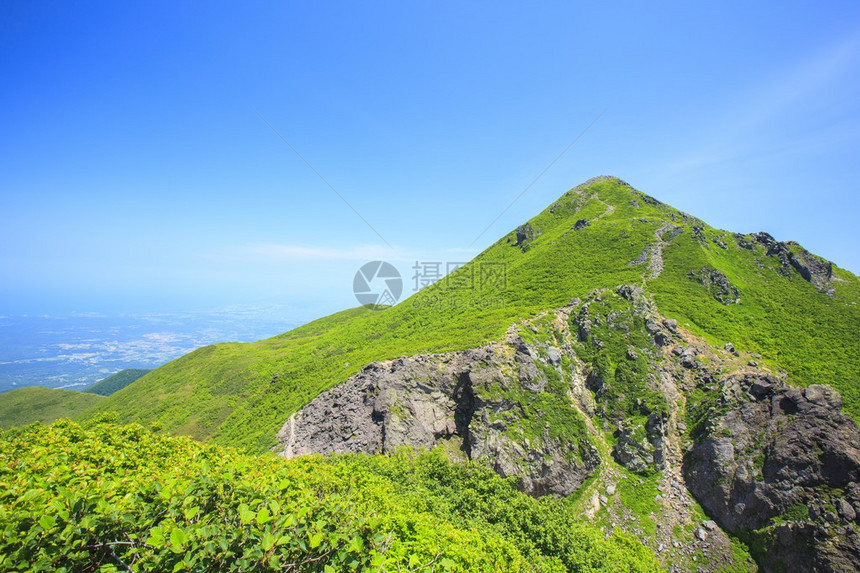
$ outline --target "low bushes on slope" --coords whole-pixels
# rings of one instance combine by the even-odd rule
[[[256,457],[182,438],[165,438],[140,427],[98,423],[86,429],[63,419],[50,427],[39,424],[0,433],[0,570],[94,571],[99,570],[217,571],[236,570],[285,571],[413,570],[458,571],[657,571],[655,557],[636,541],[616,534],[605,538],[599,530],[572,522],[559,501],[530,499],[516,491],[512,483],[477,465],[453,464],[439,454],[401,454],[389,457],[356,456],[316,457],[285,460],[271,456]]]

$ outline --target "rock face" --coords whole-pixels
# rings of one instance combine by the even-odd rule
[[[763,539],[764,551],[760,563],[764,570],[831,571],[860,571],[860,541],[856,522],[860,501],[860,432],[854,422],[840,412],[841,396],[829,387],[816,385],[803,389],[791,388],[772,376],[749,374],[733,376],[721,381],[722,394],[707,417],[694,432],[700,437],[688,454],[684,469],[688,487],[704,506],[727,531],[743,534],[755,531]]]
[[[791,277],[791,269],[796,270],[801,277],[812,284],[821,292],[832,296],[834,291],[831,285],[832,276],[832,263],[809,252],[793,241],[781,242],[776,240],[766,232],[760,232],[752,236],[754,241],[764,246],[767,255],[778,258],[780,262],[780,273],[787,277]],[[751,249],[754,245],[741,236],[736,235],[739,246]]]
[[[726,305],[735,304],[740,301],[740,293],[737,287],[730,283],[725,274],[712,268],[704,267],[698,273],[690,272],[689,276],[706,287],[709,293],[720,303]]]
[[[537,237],[540,233],[534,229],[530,223],[526,223],[516,228],[515,230],[516,240],[515,246],[518,246],[524,252],[530,248],[530,244],[533,239]]]
[[[637,438],[635,429],[627,428],[621,422],[619,430],[615,433],[617,441],[612,450],[612,455],[616,462],[634,472],[645,472],[650,470],[654,467],[656,458],[655,453],[657,449],[651,441],[657,441],[661,436],[651,429],[654,427],[653,421],[650,417],[647,426],[649,430],[644,436]]]
[[[826,385],[794,389],[762,367],[738,344],[709,345],[659,313],[654,301],[639,284],[627,284],[573,299],[567,306],[510,327],[504,340],[461,352],[405,357],[371,364],[339,386],[321,394],[285,423],[278,435],[278,452],[286,457],[343,452],[385,453],[403,447],[420,449],[443,448],[452,458],[483,461],[503,476],[516,476],[522,490],[532,495],[569,495],[582,489],[583,514],[591,518],[602,512],[621,525],[633,517],[619,502],[615,485],[635,471],[640,484],[659,473],[658,512],[647,517],[658,524],[652,546],[670,565],[701,550],[715,563],[734,564],[732,546],[723,529],[734,533],[748,545],[763,571],[860,571],[860,432],[853,420],[841,413],[841,397]],[[728,297],[738,296],[723,275],[707,268],[693,273]],[[694,496],[713,520],[702,520],[692,509]],[[675,570],[697,570],[698,564],[687,560]],[[608,484],[602,491],[594,483]]]
[[[832,263],[814,255],[799,246],[795,246],[797,253],[792,252],[789,260],[790,264],[794,267],[803,278],[814,285],[819,291],[831,295],[833,294],[833,290],[830,284],[832,277]]]
[[[536,496],[548,494],[567,495],[575,491],[601,462],[596,450],[584,437],[579,442],[552,436],[548,426],[523,411],[532,399],[539,401],[555,399],[555,412],[569,417],[567,423],[574,427],[583,424],[582,418],[565,394],[567,407],[551,386],[550,378],[569,381],[574,373],[562,371],[562,358],[570,350],[555,347],[541,348],[528,344],[513,334],[508,342],[462,352],[408,357],[369,365],[345,383],[320,395],[288,420],[278,435],[280,454],[288,457],[316,453],[356,452],[375,453],[388,452],[400,446],[429,449],[442,445],[453,457],[486,461],[502,476],[519,476],[521,490]]]

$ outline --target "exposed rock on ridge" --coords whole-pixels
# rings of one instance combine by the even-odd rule
[[[511,328],[503,341],[467,351],[409,357],[372,364],[345,383],[319,396],[285,423],[278,437],[282,456],[338,452],[387,452],[401,446],[424,448],[443,447],[454,458],[483,460],[503,476],[519,476],[521,489],[533,495],[570,495],[594,474],[582,497],[585,514],[642,533],[615,499],[614,484],[598,491],[593,483],[615,484],[624,479],[621,466],[644,477],[658,475],[660,510],[649,517],[657,523],[656,533],[645,541],[679,571],[696,570],[695,556],[700,550],[714,564],[733,564],[731,543],[716,523],[751,543],[762,570],[841,571],[860,570],[860,433],[852,419],[840,413],[841,397],[827,386],[792,389],[731,342],[712,347],[660,313],[641,285],[625,285],[596,291],[560,309]],[[715,521],[697,519],[694,495]],[[709,273],[711,288],[731,287]]]
[[[532,495],[567,495],[575,491],[600,462],[597,452],[586,439],[574,442],[553,435],[539,418],[522,423],[531,399],[546,399],[552,395],[552,371],[567,386],[576,372],[562,368],[562,356],[569,356],[569,350],[562,347],[541,348],[528,344],[512,330],[506,342],[460,352],[399,358],[391,361],[370,364],[346,382],[320,395],[287,422],[278,435],[280,454],[289,457],[313,453],[359,452],[374,453],[389,452],[400,446],[430,449],[441,445],[455,457],[485,461],[503,476],[520,476],[522,490]],[[582,418],[565,394],[568,405],[557,404],[571,427],[582,427]],[[521,396],[519,403],[511,398],[512,393]]]
[[[540,232],[532,227],[531,223],[526,223],[516,228],[515,232],[516,240],[515,246],[519,247],[524,253],[530,248],[530,244],[532,240],[539,236]]]
[[[739,247],[752,250],[757,243],[763,246],[767,256],[776,257],[780,263],[779,273],[790,278],[792,267],[804,279],[814,285],[818,291],[832,296],[834,292],[831,282],[833,278],[833,266],[831,262],[812,254],[795,242],[791,241],[782,242],[776,240],[766,232],[759,232],[751,236],[735,234],[735,238]]]

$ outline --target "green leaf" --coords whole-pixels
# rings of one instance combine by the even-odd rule
[[[266,532],[263,536],[261,540],[261,545],[264,551],[270,551],[274,546],[275,542],[275,538],[270,532]]]
[[[247,504],[241,504],[239,507],[239,514],[240,520],[243,525],[246,525],[253,521],[255,517],[255,513],[249,508]]]
[[[258,524],[262,525],[266,523],[270,520],[270,514],[267,508],[263,507],[257,514],[256,517]]]
[[[155,527],[150,530],[150,535],[146,542],[146,544],[151,546],[157,549],[161,548],[164,544],[163,530],[159,527]]]
[[[44,515],[40,518],[39,523],[44,530],[48,530],[52,528],[56,525],[56,521],[54,517],[50,515]]]
[[[182,546],[186,540],[186,536],[183,530],[176,528],[171,531],[171,544],[174,546]]]
[[[350,551],[357,553],[361,553],[363,549],[364,543],[363,538],[355,536],[350,540],[349,547]]]
[[[196,506],[193,506],[185,508],[184,513],[186,520],[191,521],[197,514],[199,510],[200,509]]]
[[[318,533],[309,535],[309,544],[311,549],[315,549],[321,544],[324,538],[324,534]]]

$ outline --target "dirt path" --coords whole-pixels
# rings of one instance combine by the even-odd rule
[[[289,440],[286,448],[283,455],[287,458],[290,459],[294,457],[293,448],[295,441],[295,419],[296,413],[290,414],[290,416],[288,421],[290,425],[290,431]]]
[[[656,240],[655,244],[650,245],[648,266],[644,280],[652,280],[659,277],[664,267],[664,263],[662,253],[666,243],[663,238],[664,233],[673,226],[668,223],[664,223],[655,231],[654,236]]]

